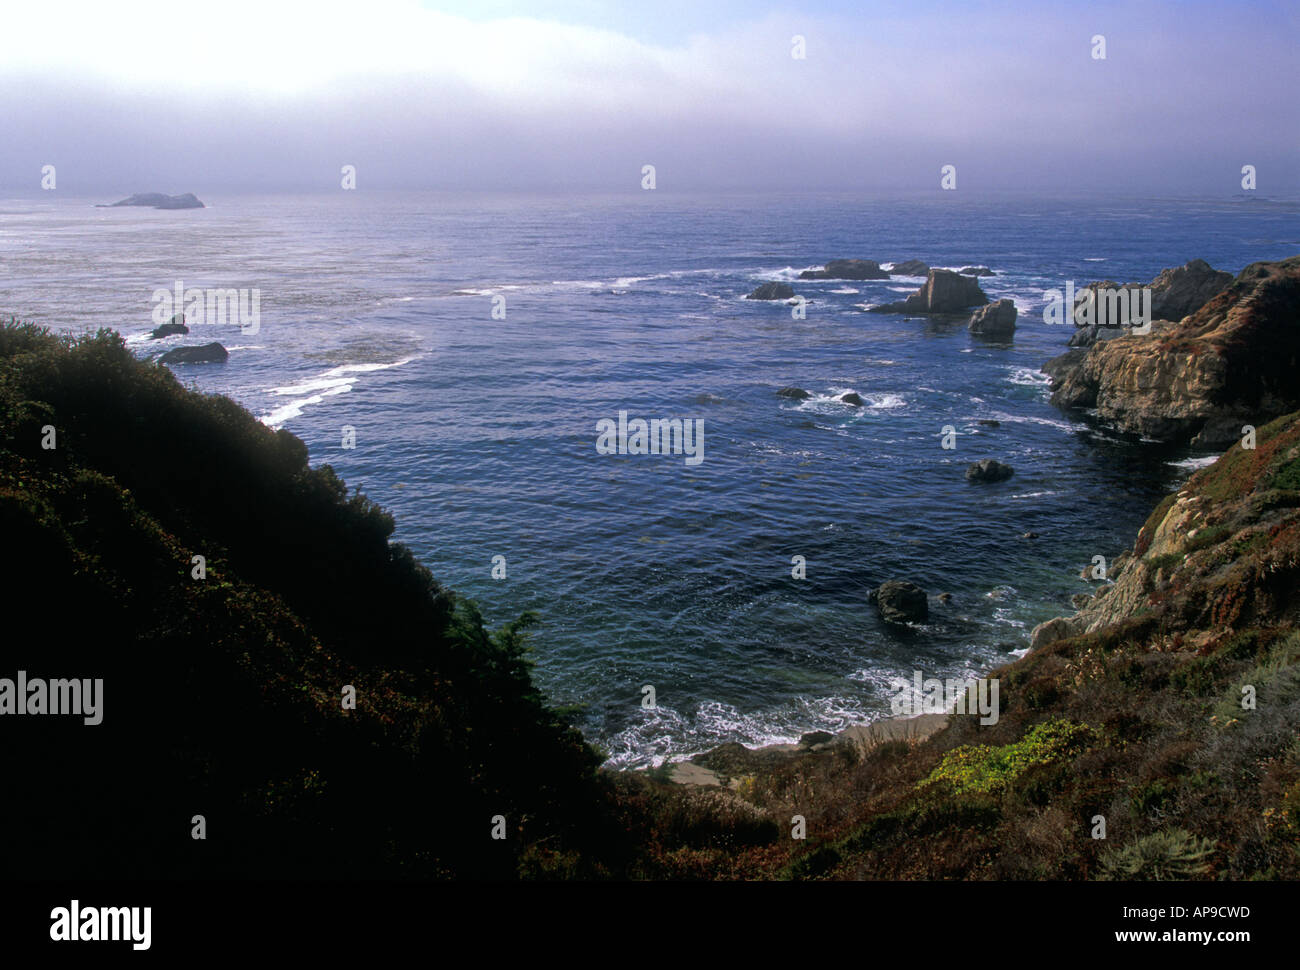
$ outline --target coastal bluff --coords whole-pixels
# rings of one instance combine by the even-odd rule
[[[1300,407],[1300,386],[1295,377],[1300,351],[1300,255],[1282,261],[1253,263],[1203,304],[1196,303],[1223,280],[1201,272],[1199,285],[1177,288],[1173,284],[1190,274],[1167,271],[1153,282],[1153,291],[1162,280],[1168,284],[1164,306],[1171,314],[1195,305],[1195,311],[1176,321],[1155,319],[1148,334],[1127,333],[1072,349],[1046,363],[1041,370],[1050,377],[1053,403],[1064,409],[1093,409],[1098,420],[1135,435],[1217,449],[1241,437],[1244,425],[1257,426]]]

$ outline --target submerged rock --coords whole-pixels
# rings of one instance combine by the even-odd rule
[[[776,392],[777,396],[790,399],[801,400],[805,400],[811,398],[812,394],[806,390],[793,386],[788,386],[780,389]]]
[[[839,259],[829,261],[823,270],[805,270],[800,273],[800,279],[816,279],[865,280],[878,280],[889,279],[890,273],[882,270],[876,261],[857,259]]]
[[[865,403],[861,396],[855,392],[849,391],[837,398],[843,403],[858,407],[864,407]]]
[[[895,275],[916,276],[927,276],[930,271],[930,267],[925,263],[919,260],[908,260],[902,262],[893,264],[889,272],[891,276]]]
[[[962,275],[978,277],[984,277],[996,275],[992,270],[985,266],[967,266],[957,271]]]
[[[1013,476],[1014,470],[1011,466],[992,459],[983,459],[968,466],[965,476],[968,481],[977,482],[996,482],[1006,480]]]
[[[754,300],[783,300],[792,298],[796,295],[791,285],[783,282],[769,282],[761,285],[751,292],[747,298]]]
[[[225,362],[229,356],[229,352],[218,341],[203,345],[178,347],[163,354],[157,359],[164,364],[188,364],[218,362]]]
[[[924,589],[913,583],[906,581],[889,580],[884,583],[869,595],[870,600],[874,602],[883,619],[892,623],[925,622],[928,618],[928,598]]]

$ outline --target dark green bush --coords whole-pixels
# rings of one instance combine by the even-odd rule
[[[64,718],[12,718],[0,757],[4,778],[23,778],[24,797],[0,799],[0,823],[10,839],[8,865],[45,876],[348,875],[512,877],[523,853],[535,872],[538,844],[570,862],[592,843],[607,850],[616,837],[595,772],[598,759],[569,721],[549,706],[530,677],[525,617],[491,633],[474,605],[443,589],[405,547],[391,542],[394,519],[368,497],[349,491],[329,466],[311,469],[306,446],[288,431],[271,431],[230,400],[185,390],[165,368],[135,359],[117,334],[105,331],[75,339],[12,323],[0,327],[0,525],[7,543],[0,567],[0,607],[15,633],[0,639],[0,675],[104,678],[105,721],[95,728]],[[207,816],[208,841],[189,838],[193,814]],[[506,816],[509,839],[490,839],[492,816]],[[193,555],[207,557],[207,579],[190,578]],[[343,685],[357,687],[357,710],[342,710]],[[57,449],[41,449],[40,428],[57,428]]]

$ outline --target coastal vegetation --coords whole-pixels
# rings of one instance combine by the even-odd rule
[[[7,675],[104,678],[104,722],[92,728],[57,718],[6,718],[3,766],[10,785],[0,813],[11,839],[7,864],[48,876],[88,875],[513,876],[529,850],[556,852],[610,842],[595,754],[561,713],[549,708],[529,677],[526,617],[489,632],[474,606],[441,586],[404,546],[390,542],[393,518],[325,467],[309,468],[305,444],[287,431],[271,431],[229,399],[186,390],[164,366],[136,359],[115,332],[69,337],[14,322],[0,327],[0,527],[6,539],[0,590],[9,629],[2,652]],[[208,838],[192,839],[193,817],[203,815]],[[496,816],[505,818],[504,839],[490,838]],[[344,687],[355,689],[355,709],[344,708]]]

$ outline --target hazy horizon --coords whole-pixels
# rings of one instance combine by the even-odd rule
[[[1085,10],[972,3],[946,12],[940,4],[662,4],[649,11],[605,2],[424,4],[403,0],[313,5],[307,14],[246,0],[176,8],[150,0],[111,8],[85,3],[61,7],[57,25],[42,7],[7,13],[6,59],[0,66],[0,196],[40,190],[42,166],[55,165],[58,191],[73,196],[142,192],[335,191],[344,165],[355,165],[357,188],[606,192],[640,188],[643,165],[654,165],[658,190],[937,191],[942,165],[956,166],[958,192],[1103,193],[1222,197],[1241,192],[1241,167],[1255,165],[1259,197],[1300,195],[1300,153],[1293,97],[1299,19],[1295,5],[1248,3],[1226,8],[1200,3],[1101,4]],[[1096,59],[1095,35],[1104,35],[1106,59]]]

